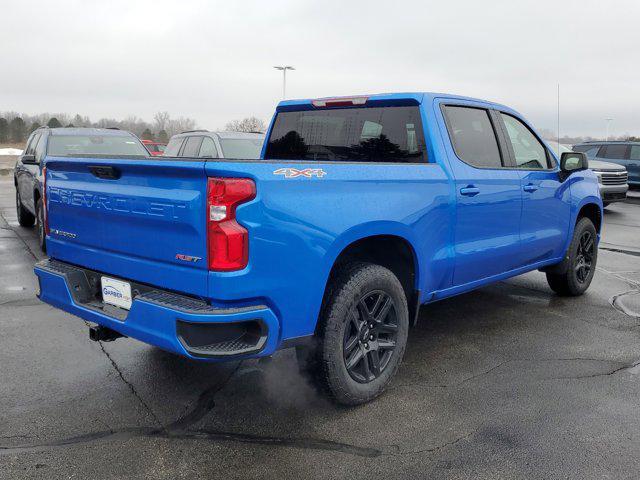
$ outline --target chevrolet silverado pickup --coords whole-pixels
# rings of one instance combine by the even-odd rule
[[[533,270],[545,272],[550,288],[559,295],[576,296],[586,292],[595,272],[603,209],[596,179],[583,152],[565,152],[558,160],[522,116],[504,105],[463,97],[428,92],[281,101],[270,125],[260,159],[215,159],[180,157],[131,158],[70,154],[48,158],[45,179],[46,229],[49,258],[35,266],[41,300],[92,323],[90,338],[101,341],[129,337],[196,360],[219,361],[271,356],[278,349],[295,347],[300,364],[336,402],[353,405],[368,402],[380,394],[397,371],[420,306]]]

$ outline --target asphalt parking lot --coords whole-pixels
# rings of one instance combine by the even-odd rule
[[[83,321],[39,302],[34,296],[33,264],[40,258],[34,232],[17,226],[11,175],[0,175],[0,478],[324,478],[638,478],[640,457],[640,205],[614,204],[607,210],[598,270],[591,288],[583,298],[557,298],[548,287],[542,273],[532,273],[423,308],[418,325],[411,331],[405,360],[387,393],[369,405],[351,409],[334,406],[318,396],[298,371],[292,351],[282,351],[269,362],[215,365],[191,362],[124,338],[112,343],[91,343]]]

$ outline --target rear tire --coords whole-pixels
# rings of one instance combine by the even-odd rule
[[[566,257],[567,266],[566,271],[560,274],[548,272],[546,273],[548,283],[553,291],[562,296],[578,296],[583,294],[589,287],[594,275],[596,267],[598,250],[596,245],[597,235],[596,229],[590,219],[586,218],[581,218],[576,225],[571,243]]]
[[[46,237],[44,217],[44,212],[42,199],[38,199],[36,206],[36,226],[38,237],[39,245],[42,252],[46,254]]]
[[[35,220],[35,216],[28,211],[23,205],[21,201],[19,191],[16,185],[16,201],[17,219],[20,226],[25,227],[33,227]]]
[[[357,405],[371,401],[382,393],[398,369],[405,351],[409,325],[408,307],[404,290],[397,277],[389,269],[374,264],[358,262],[345,265],[328,286],[319,320],[316,346],[312,349],[298,349],[298,358],[304,367],[312,372],[318,384],[335,402],[346,405]]]
[[[607,208],[610,204],[610,202],[603,202],[603,208]]]

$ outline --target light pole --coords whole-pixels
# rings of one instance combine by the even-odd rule
[[[613,119],[614,118],[605,118],[606,124],[606,141],[610,140],[609,139],[609,134],[610,124]]]
[[[286,71],[289,70],[294,70],[296,69],[292,66],[276,66],[272,67],[283,72],[283,92],[282,96],[283,100],[285,99],[286,95]]]

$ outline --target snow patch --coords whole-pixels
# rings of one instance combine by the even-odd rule
[[[13,148],[0,148],[0,155],[16,155],[14,156],[22,155],[23,151],[24,150]]]

